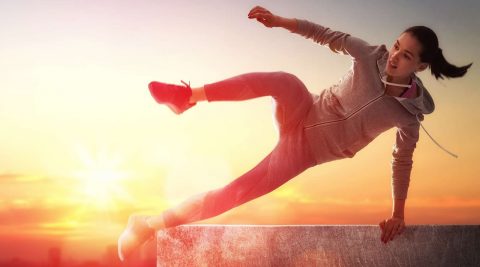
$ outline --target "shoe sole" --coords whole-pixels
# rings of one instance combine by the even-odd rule
[[[176,114],[178,115],[182,113],[184,111],[177,106],[173,104],[168,102],[164,102],[159,99],[155,94],[154,89],[154,83],[157,83],[155,82],[151,82],[148,86],[151,95],[157,103],[166,105],[171,110]]]
[[[178,107],[174,105],[169,103],[165,103],[167,106],[168,107],[176,114],[178,115],[182,113],[184,111],[181,111]]]

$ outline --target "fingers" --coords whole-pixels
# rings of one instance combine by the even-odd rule
[[[249,17],[255,14],[260,13],[271,13],[268,10],[260,6],[255,6],[257,7],[252,8],[248,15]]]
[[[384,220],[380,222],[379,225],[382,231],[381,236],[381,237],[382,243],[385,235],[385,228],[386,220]]]
[[[393,226],[390,220],[388,221],[387,221],[384,229],[384,233],[382,238],[382,242],[387,243],[390,238],[391,233],[393,229]]]
[[[248,17],[250,19],[255,19],[259,22],[263,24],[265,26],[270,28],[275,27],[276,23],[276,16],[273,14],[268,10],[262,7],[258,6],[256,6],[249,12]]]
[[[255,7],[251,9],[248,15],[249,16],[254,12],[262,8],[262,7],[259,6],[255,6]]]
[[[262,7],[258,6],[254,8],[249,12],[248,17],[252,19],[254,18],[258,19],[259,18],[265,19],[269,17],[272,17],[273,14],[269,11]]]
[[[388,241],[386,242],[391,241],[394,239],[395,235],[397,235],[399,226],[399,224],[394,224],[392,227],[392,232],[391,230],[390,237],[386,240]]]
[[[405,225],[403,220],[399,221],[397,220],[393,220],[389,219],[381,222],[379,224],[382,230],[381,241],[385,243],[394,239],[396,235],[400,235],[405,229]]]
[[[250,15],[249,16],[250,19],[256,18],[257,19],[262,19],[262,20],[271,18],[272,17],[274,16],[270,13],[264,12],[256,12]]]
[[[384,220],[380,222],[379,225],[381,229],[382,233],[381,234],[381,240],[383,240],[385,232],[385,220]]]
[[[261,23],[265,26],[270,28],[273,27],[273,20],[274,20],[273,16],[269,15],[258,15],[255,17],[257,21]],[[252,18],[254,18],[253,16]]]

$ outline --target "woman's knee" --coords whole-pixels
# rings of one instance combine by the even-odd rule
[[[298,82],[299,81],[300,81],[298,77],[295,75],[291,73],[283,71],[278,71],[273,73],[277,76],[278,76],[278,80],[280,80],[285,83],[289,84]]]

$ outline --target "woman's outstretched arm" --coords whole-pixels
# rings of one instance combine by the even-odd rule
[[[265,26],[270,28],[275,27],[281,27],[298,34],[308,39],[312,39],[321,45],[328,46],[334,53],[341,52],[354,58],[359,58],[369,54],[373,47],[369,45],[366,41],[343,32],[333,30],[327,27],[302,19],[290,18],[286,18],[272,13],[268,10],[260,6],[256,6],[248,13],[248,18],[257,20]]]

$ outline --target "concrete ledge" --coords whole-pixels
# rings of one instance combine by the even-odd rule
[[[409,225],[403,234],[387,244],[380,242],[380,228],[375,225],[278,225],[185,225],[157,232],[157,267],[162,266],[480,266],[480,225]]]

